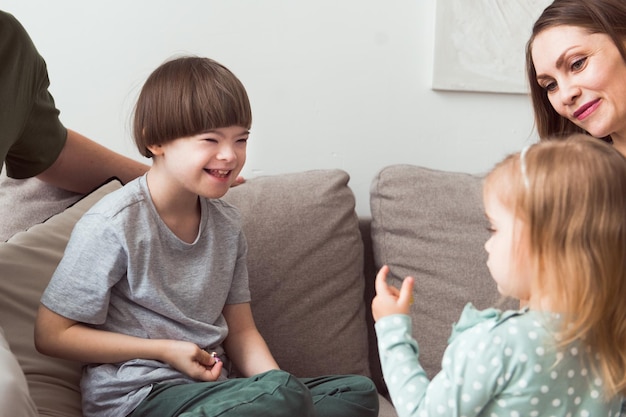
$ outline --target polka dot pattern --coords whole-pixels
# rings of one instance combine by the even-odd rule
[[[376,324],[383,373],[393,402],[400,417],[472,416],[507,417],[538,416],[572,417],[597,416],[620,417],[621,400],[616,398],[608,403],[604,401],[602,380],[583,364],[590,361],[584,349],[574,345],[562,351],[556,351],[552,334],[547,326],[554,325],[555,316],[528,310],[502,312],[492,309],[478,311],[468,304],[454,328],[450,343],[443,356],[441,372],[429,381],[419,362],[419,346],[411,336],[411,316],[395,315],[380,319]]]

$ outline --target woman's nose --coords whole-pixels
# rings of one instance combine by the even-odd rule
[[[566,105],[572,104],[581,96],[581,91],[579,87],[575,84],[571,83],[561,84],[560,89],[561,87],[561,99],[563,104]]]

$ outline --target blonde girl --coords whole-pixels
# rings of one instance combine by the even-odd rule
[[[487,175],[484,185],[484,204],[492,235],[485,245],[488,255],[488,267],[501,294],[523,300],[525,307],[517,311],[477,310],[468,304],[455,327],[442,362],[442,371],[429,382],[419,362],[419,348],[410,333],[409,305],[414,278],[406,278],[400,291],[386,285],[387,267],[383,267],[377,277],[377,295],[373,302],[383,372],[399,416],[619,416],[621,403],[626,389],[626,288],[626,159],[608,144],[579,133],[563,141],[544,141],[506,158]]]

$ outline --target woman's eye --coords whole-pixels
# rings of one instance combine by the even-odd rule
[[[549,92],[555,91],[557,87],[557,83],[554,81],[543,84],[542,87],[543,89]]]
[[[490,234],[494,234],[496,231],[496,229],[495,228],[490,226],[490,227],[485,228],[487,229],[487,230]]]
[[[587,59],[588,58],[580,58],[582,59],[578,59],[571,64],[571,69],[575,71],[580,70],[584,65]]]

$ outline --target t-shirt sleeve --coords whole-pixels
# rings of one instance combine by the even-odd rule
[[[67,131],[59,119],[59,111],[56,107],[52,96],[48,90],[49,80],[45,61],[39,54],[27,33],[18,21],[9,14],[0,12],[0,90],[0,101],[2,105],[0,116],[0,158],[6,163],[7,175],[18,179],[36,176],[51,166],[58,157],[66,142]]]
[[[64,255],[52,277],[50,282],[43,294],[41,301],[47,308],[67,318],[81,322],[96,325],[104,323],[108,312],[111,289],[119,280],[125,276],[127,268],[127,252],[120,238],[106,222],[102,221],[102,215],[86,213],[77,224],[72,233]]]

